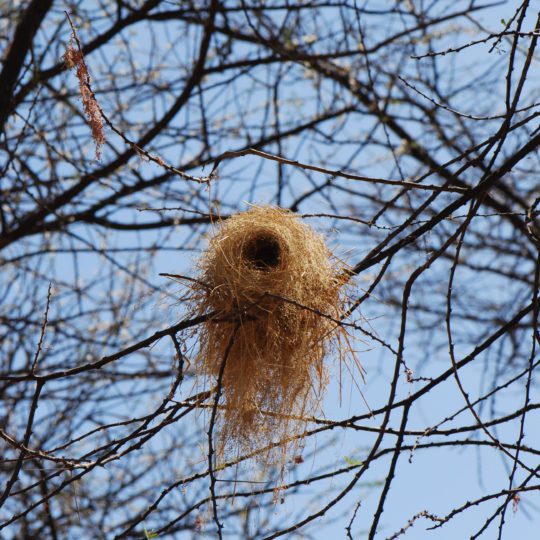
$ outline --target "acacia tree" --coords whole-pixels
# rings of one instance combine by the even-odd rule
[[[435,2],[168,0],[90,1],[0,1],[2,64],[0,76],[0,264],[2,268],[0,326],[1,535],[6,538],[127,538],[196,536],[254,538],[289,536],[324,537],[335,528],[347,537],[393,538],[421,532],[426,537],[511,537],[526,517],[537,518],[540,442],[536,436],[539,289],[538,86],[534,74],[540,15],[532,2],[439,1]],[[197,328],[204,320],[190,314],[189,289],[159,273],[195,275],[194,263],[214,220],[247,208],[246,203],[288,207],[316,228],[351,267],[350,308],[344,321],[368,375],[366,386],[339,365],[343,409],[329,403],[320,418],[307,418],[300,453],[289,462],[280,501],[275,501],[276,474],[257,470],[256,456],[246,455],[209,467],[205,418],[217,389],[197,385],[194,367]],[[448,478],[463,474],[455,485]]]

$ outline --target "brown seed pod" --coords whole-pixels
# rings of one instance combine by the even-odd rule
[[[315,412],[328,379],[323,361],[332,346],[341,347],[339,336],[344,332],[338,321],[343,309],[343,287],[346,281],[341,266],[334,261],[322,237],[289,211],[272,207],[255,207],[219,223],[219,228],[199,262],[200,276],[194,287],[197,313],[216,313],[201,328],[199,337],[200,349],[198,364],[200,372],[215,382],[225,359],[221,388],[223,397],[218,417],[221,451],[255,451],[274,442],[281,441],[279,455],[287,457],[288,441],[302,430],[305,423],[300,419]]]

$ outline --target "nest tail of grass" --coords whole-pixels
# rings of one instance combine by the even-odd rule
[[[341,266],[335,263],[322,237],[289,211],[272,207],[255,207],[219,223],[217,230],[200,262],[200,278],[194,285],[198,313],[216,313],[200,329],[199,371],[214,382],[222,371],[221,385],[222,399],[218,412],[219,450],[221,454],[256,452],[277,442],[283,466],[292,447],[290,441],[306,427],[302,418],[315,413],[328,380],[323,362],[332,347],[340,348],[339,335],[342,330],[337,322],[343,310],[343,287],[345,283]],[[268,451],[263,459],[267,461],[272,452]]]

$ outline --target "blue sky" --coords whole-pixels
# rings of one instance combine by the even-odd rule
[[[420,444],[412,453],[402,453],[380,525],[378,538],[385,538],[402,528],[413,515],[425,510],[440,517],[465,502],[506,487],[509,462],[497,451],[472,444],[459,448],[421,448],[426,439],[408,436],[404,444]],[[122,340],[135,340],[174,323],[187,313],[178,299],[184,289],[158,276],[159,272],[195,274],[197,257],[203,247],[199,228],[194,235],[183,227],[135,233],[115,233],[81,226],[77,231],[88,242],[118,247],[166,243],[171,250],[153,253],[142,263],[129,253],[118,258],[127,267],[133,264],[144,280],[139,283],[140,304],[122,315],[136,322],[123,330]],[[287,184],[280,201],[286,207],[326,178],[248,156],[222,163],[219,178],[208,190],[173,190],[157,194],[151,190],[131,202],[134,208],[113,214],[114,220],[152,221],[156,215],[144,206],[197,206],[208,209],[218,199],[224,212],[248,209],[250,204],[276,203],[276,176],[283,174]],[[338,168],[347,162],[347,168],[372,177],[398,177],[387,150],[374,144],[366,151],[355,153],[374,120],[352,113],[341,127],[339,119],[328,129],[349,142],[337,148],[325,144],[323,136],[309,140],[293,137],[267,150],[304,162]],[[324,418],[335,420],[368,413],[364,398],[373,410],[386,404],[394,361],[392,354],[359,332],[355,337],[359,360],[367,371],[365,384],[355,375],[364,399],[344,366],[341,391],[339,387],[339,367],[333,359],[328,360],[331,377],[323,409]],[[275,111],[262,106],[270,98],[255,78],[207,89],[205,95],[209,115],[221,113],[221,121],[231,123],[231,137],[216,141],[213,154],[236,148],[246,122],[253,134],[272,132],[276,122]],[[388,467],[388,456],[373,464],[345,500],[306,531],[314,538],[342,538],[356,503],[362,501],[353,526],[354,538],[365,538]],[[339,469],[363,460],[375,438],[369,432],[338,429],[310,438],[303,451],[305,462],[287,473],[292,480],[318,470]],[[443,326],[428,319],[416,320],[413,315],[404,359],[417,377],[434,377],[450,368]],[[171,430],[184,429],[193,444],[187,452],[178,449],[173,470],[161,470],[161,485],[151,487],[151,497],[156,497],[169,480],[181,478],[187,470],[206,470],[204,414],[188,424],[168,426],[144,451],[159,453],[175,436]],[[53,310],[63,310],[62,301],[72,308],[73,298],[63,298],[62,280],[94,283],[92,301],[98,308],[112,291],[102,285],[107,261],[94,253],[79,256],[78,267],[71,265],[71,255],[59,255],[51,262],[56,278]],[[488,54],[489,45],[481,44],[449,57],[443,82],[456,89],[486,69],[497,82],[493,95],[502,88],[508,46]],[[300,117],[310,117],[318,106],[347,105],[347,96],[337,105],[330,84],[324,81],[319,90],[308,71],[294,79],[280,99],[280,121],[293,123]],[[328,243],[338,256],[353,264],[361,260],[381,235],[365,226],[324,218],[305,218],[310,225],[324,233]],[[413,404],[407,429],[421,431],[440,422],[464,406],[454,378],[448,380]],[[324,506],[352,477],[352,471],[308,488],[300,495],[287,495],[271,516],[272,523],[285,524],[296,515],[304,516]],[[437,530],[426,532],[427,521],[421,518],[401,538],[451,540],[470,537],[497,505],[497,500],[465,511]],[[189,134],[200,128],[196,107],[186,107],[172,123],[180,130],[156,144],[155,151],[172,162],[187,162],[198,150],[199,140]],[[490,303],[509,306],[505,316],[511,317],[525,299],[516,297],[507,281],[459,270],[455,285]],[[501,373],[492,350],[461,371],[461,377],[472,401],[485,393],[488,382],[509,380],[517,373],[513,370]],[[312,198],[299,209],[304,213],[329,212],[362,214],[361,198],[369,193],[369,189],[337,179],[335,186],[356,190],[357,199],[343,191]],[[358,322],[395,346],[399,329],[397,308],[375,298],[363,306]],[[157,406],[168,390],[168,380],[150,388],[138,378],[129,383],[129,389],[140,389],[141,397],[136,403],[123,401],[124,382],[113,389],[120,395],[114,405],[116,415],[144,414]],[[508,511],[505,538],[534,538],[538,493],[524,493],[516,511]],[[192,45],[200,36],[196,29],[178,44],[178,27],[172,24],[159,32],[165,65],[189,66],[194,53]],[[449,270],[447,263],[437,262],[415,289],[413,301],[429,303],[439,292],[440,276]],[[484,405],[477,410],[484,419],[514,411],[516,400],[522,400],[523,379],[501,393],[493,411]],[[499,31],[515,10],[515,3],[508,2],[474,15],[488,30]],[[461,358],[473,349],[484,330],[481,323],[457,329],[456,357]],[[166,109],[173,96],[168,95],[152,111],[135,106],[126,115],[139,126],[131,126],[132,133],[144,129],[146,120]],[[207,480],[169,496],[180,506],[207,495]],[[475,114],[492,114],[504,111],[503,97],[493,111],[493,103],[472,103],[461,97],[460,110]],[[133,50],[143,65],[151,35],[145,27],[132,34]],[[172,352],[170,343],[161,342],[150,353],[157,366],[169,369]],[[105,80],[106,58],[90,55],[87,59],[98,88]],[[132,161],[122,174],[149,177],[159,169],[155,164]],[[537,411],[527,416],[525,444],[538,448]],[[502,424],[493,431],[502,442],[513,443],[517,438],[518,423]],[[398,386],[398,401],[423,387],[425,381],[408,383],[403,373]],[[356,277],[350,295],[355,296],[369,285],[376,272],[370,271]],[[113,177],[87,194],[82,206],[115,186]],[[471,412],[466,410],[442,427],[476,424]],[[104,158],[124,149],[123,142],[108,133],[109,146]],[[408,59],[403,62],[403,77],[428,68]],[[95,486],[116,475],[117,469],[114,463],[96,476]],[[122,360],[120,368],[136,371],[142,359],[136,355]],[[191,370],[178,399],[188,396],[195,388]],[[462,43],[475,36],[457,30],[445,39]],[[418,260],[392,270],[403,273],[403,282]],[[426,253],[441,243],[435,234],[426,239]],[[401,411],[394,411],[388,426],[398,429]],[[411,128],[421,141],[429,133],[411,122]],[[154,316],[152,329],[139,324],[144,314]],[[82,39],[100,31],[100,27],[79,29]],[[114,108],[114,100],[105,93],[99,98],[103,106]],[[360,426],[378,427],[380,418],[358,421]],[[118,69],[116,84],[129,81],[129,75]],[[66,75],[65,88],[76,88],[73,74]],[[208,518],[203,530],[212,538],[214,524]],[[88,139],[80,151],[88,156],[94,151]],[[536,456],[521,456],[529,466],[536,467]],[[145,524],[150,529],[158,529],[162,524],[149,518]],[[105,344],[96,353],[108,354],[115,344]],[[231,490],[230,482],[218,484],[218,493]],[[118,511],[120,519],[135,510],[130,506]],[[82,121],[73,131],[85,135],[87,127]],[[388,435],[380,448],[392,446],[394,436]],[[68,177],[74,170],[66,163],[60,171]],[[104,379],[95,389],[106,393],[108,381]],[[498,520],[484,538],[495,538]],[[484,253],[466,253],[468,257],[486,260]],[[390,70],[401,60],[397,56],[388,59]],[[238,54],[250,52],[249,44],[239,45]],[[124,293],[120,276],[115,293]],[[530,401],[538,401],[538,391],[534,387]],[[250,476],[255,469],[246,468],[239,473]],[[172,70],[164,69],[168,77],[180,76]],[[84,320],[77,330],[89,331]],[[156,480],[140,475],[142,483]],[[39,248],[42,238],[30,240]],[[194,174],[208,174],[209,166]],[[384,22],[373,31],[384,32]],[[490,220],[477,227],[489,229]],[[144,470],[144,453],[138,466]],[[104,52],[115,54],[114,45]],[[191,532],[174,537],[190,538]],[[528,91],[535,83],[534,71]],[[408,171],[414,167],[404,159]],[[424,324],[428,331],[416,331]],[[392,186],[384,194],[393,195]]]

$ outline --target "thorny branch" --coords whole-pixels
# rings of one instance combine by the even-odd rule
[[[0,437],[5,448],[0,463],[0,529],[8,538],[71,537],[142,538],[147,530],[166,538],[194,534],[266,539],[302,534],[318,538],[339,534],[394,539],[453,525],[461,538],[520,538],[525,516],[538,517],[540,441],[534,427],[540,406],[539,386],[540,234],[538,177],[540,132],[536,67],[540,14],[534,2],[503,3],[327,2],[164,1],[70,2],[68,10],[56,0],[24,0],[16,10],[10,2],[0,3],[0,172]],[[217,380],[205,380],[198,371],[198,326],[223,322],[220,313],[194,314],[189,283],[201,281],[194,261],[223,219],[257,204],[278,204],[295,212],[321,233],[345,266],[349,303],[341,319],[312,309],[307,302],[292,302],[346,331],[367,374],[364,387],[358,370],[327,359],[330,381],[324,412],[312,417],[298,415],[306,430],[294,439],[302,451],[287,463],[279,504],[275,504],[276,473],[260,468],[261,455],[292,441],[275,440],[249,454],[231,458],[216,448],[216,416],[226,407],[220,386],[228,357],[225,353]],[[459,471],[459,491],[447,478]],[[277,302],[292,303],[286,296],[272,295]],[[276,413],[259,411],[271,423]],[[86,154],[93,147],[99,162]]]

